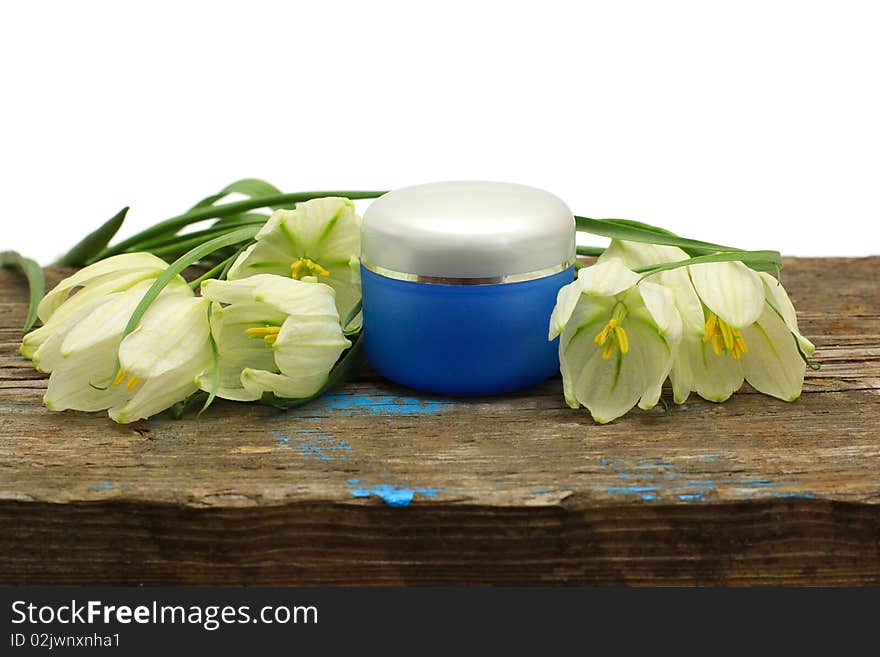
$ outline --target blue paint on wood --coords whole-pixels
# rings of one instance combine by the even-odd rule
[[[552,489],[549,487],[543,486],[541,487],[536,487],[532,489],[533,492],[537,494],[544,494],[550,492]]]
[[[745,478],[741,479],[737,479],[734,483],[746,486],[768,487],[777,486],[780,484],[766,479],[756,479]]]
[[[606,489],[607,493],[613,495],[617,494],[619,495],[643,493],[660,490],[660,486],[630,486],[626,487],[609,487]]]
[[[455,402],[450,400],[400,395],[378,394],[367,394],[345,391],[339,391],[326,394],[306,406],[291,412],[298,417],[325,417],[329,415],[362,416],[415,416],[437,414],[453,406]]]
[[[641,498],[645,500],[651,500],[655,499],[655,495],[651,493],[643,493],[642,495],[641,493]]]
[[[713,480],[710,480],[703,482],[691,480],[686,483],[684,487],[692,489],[709,490],[715,490],[716,486]]]
[[[306,457],[318,461],[325,461],[348,460],[352,447],[347,441],[335,438],[331,435],[321,434],[315,429],[302,429],[291,435],[279,435],[275,436],[276,445],[280,447],[292,447]]]
[[[414,497],[414,490],[405,488],[400,488],[390,485],[385,484],[374,486],[370,488],[357,488],[351,491],[352,496],[360,498],[374,496],[380,497],[388,505],[392,507],[404,507],[409,505],[412,501]]]
[[[805,492],[793,492],[791,493],[778,493],[773,496],[775,497],[785,499],[815,499],[816,497],[813,493]]]
[[[98,492],[110,490],[114,488],[114,483],[108,480],[104,480],[93,485],[89,487],[90,491]]]
[[[433,498],[443,491],[437,488],[412,488],[387,484],[380,484],[369,486],[356,486],[359,480],[349,480],[349,486],[352,497],[363,498],[374,496],[379,497],[388,505],[392,507],[407,507],[417,495],[429,498]]]
[[[696,493],[690,493],[680,494],[677,496],[679,500],[686,501],[693,501],[700,500],[706,497],[706,492],[698,492]]]

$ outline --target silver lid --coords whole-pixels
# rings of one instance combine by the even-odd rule
[[[373,202],[364,213],[362,233],[362,261],[365,266],[386,275],[398,274],[397,278],[432,279],[522,280],[559,271],[572,263],[575,256],[575,225],[572,213],[563,201],[546,191],[518,184],[477,181],[453,181],[425,184],[391,191]]]

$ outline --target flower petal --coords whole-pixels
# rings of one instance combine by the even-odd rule
[[[629,352],[623,355],[617,349],[608,360],[602,358],[602,347],[595,343],[595,335],[602,327],[602,320],[581,326],[561,350],[561,359],[568,362],[562,376],[569,379],[569,389],[573,399],[587,407],[596,422],[606,423],[624,414],[638,403],[643,408],[649,408],[656,404],[659,397],[662,384],[669,372],[672,362],[670,348],[654,327],[645,322],[629,318],[622,323],[629,336]]]
[[[287,243],[281,239],[258,241],[251,245],[236,258],[227,275],[227,280],[231,281],[241,279],[258,274],[273,274],[290,278],[292,270],[292,264],[297,258],[283,248]],[[267,227],[264,226],[260,233]]]
[[[573,339],[591,334],[594,339],[611,317],[616,301],[613,297],[603,298],[590,297],[579,295],[565,330],[561,335],[559,343],[560,369],[562,374],[565,399],[569,406],[576,409],[580,406],[575,395],[573,386],[575,378],[574,373],[580,369],[581,364],[586,357],[584,349],[588,346],[585,342],[577,341],[572,345]]]
[[[231,281],[207,280],[202,285],[202,295],[216,302],[234,304],[255,302],[265,304],[284,314],[337,314],[334,298],[334,291],[326,285],[268,274],[258,274],[247,278]]]
[[[110,386],[116,362],[118,340],[106,340],[87,351],[78,352],[62,361],[52,372],[43,402],[46,407],[52,410],[67,410],[94,411],[106,409],[124,400],[128,394],[124,386]]]
[[[136,280],[150,276],[155,277],[168,267],[167,263],[154,255],[147,253],[129,253],[114,256],[101,260],[78,271],[73,275],[62,280],[41,301],[38,307],[38,315],[41,321],[47,322],[58,308],[67,300],[71,291],[78,287],[92,285],[100,279],[105,282],[109,278],[134,274]]]
[[[683,330],[702,336],[705,330],[705,317],[702,304],[685,267],[661,272],[656,277],[660,284],[672,291],[675,305],[683,322]],[[646,281],[654,281],[655,277],[650,277]]]
[[[302,250],[302,256],[311,258],[326,268],[338,264],[347,265],[351,256],[360,254],[360,220],[355,211],[354,203],[347,198],[335,197],[325,197],[298,203],[294,211],[287,211],[284,217],[284,222],[288,230],[296,236],[296,241]]]
[[[64,339],[61,348],[61,355],[65,357],[75,352],[88,350],[94,345],[110,338],[119,343],[122,339],[122,333],[136,307],[152,284],[153,280],[145,280],[126,290],[109,296],[109,302],[102,304],[86,316],[71,329]],[[163,297],[176,297],[179,295],[159,295]]]
[[[757,322],[742,331],[748,351],[742,358],[742,367],[747,381],[758,391],[786,401],[793,401],[799,397],[801,393],[806,366],[796,347],[795,340],[788,326],[768,305]]]
[[[228,274],[228,280],[237,280],[260,274],[273,274],[290,277],[294,263],[305,258],[310,259],[329,274],[319,276],[319,281],[332,287],[337,293],[336,302],[339,314],[344,319],[360,299],[360,283],[358,273],[351,270],[352,259],[356,262],[360,251],[360,221],[351,200],[339,197],[326,197],[299,203],[294,210],[277,210],[256,236],[257,241],[236,259]]]
[[[692,390],[705,399],[714,402],[723,402],[742,386],[743,380],[741,361],[737,361],[726,354],[716,355],[709,344],[705,343],[697,335],[686,335],[676,349],[673,367],[670,376],[676,403],[684,403]]]
[[[603,262],[612,258],[619,258],[629,269],[634,269],[684,260],[689,258],[688,254],[678,247],[612,239],[610,245],[598,258],[598,262]]]
[[[119,348],[119,359],[122,370],[128,375],[147,380],[178,369],[206,348],[210,350],[207,310],[210,301],[205,298],[187,297],[180,295],[161,295],[151,305],[135,330],[124,338]],[[192,380],[202,372],[187,375]]]
[[[241,384],[241,372],[248,367],[267,370],[275,370],[274,351],[262,338],[249,335],[244,331],[257,326],[281,325],[286,316],[263,304],[251,303],[242,303],[224,307],[215,303],[212,308],[211,323],[213,336],[218,349],[219,385],[217,396],[238,401],[253,401],[260,397],[260,391],[246,391]],[[211,369],[199,378],[199,386],[206,391],[210,391],[213,384],[213,371]]]
[[[578,272],[577,282],[583,294],[594,296],[613,296],[635,285],[641,277],[627,268],[620,258],[611,258],[588,267],[581,268]]]
[[[741,329],[752,324],[761,314],[764,304],[764,287],[757,273],[738,261],[727,262],[704,263],[688,266],[693,284],[703,303],[722,320],[734,328]]]
[[[799,330],[794,306],[780,282],[768,273],[762,271],[760,275],[764,286],[767,302],[777,313],[781,317],[800,345],[801,349],[808,355],[814,353],[815,347],[812,342],[803,336]]]
[[[637,289],[646,308],[661,334],[665,337],[668,344],[676,344],[680,341],[682,334],[682,320],[676,308],[672,291],[665,286],[647,281],[643,281],[637,285]]]
[[[20,350],[23,356],[32,360],[36,369],[45,372],[51,372],[58,364],[58,360],[61,356],[61,346],[71,329],[98,307],[113,300],[120,292],[102,297],[92,299],[87,303],[82,304],[75,312],[64,318],[51,320],[45,325],[28,333],[23,338]]]
[[[198,390],[197,377],[210,365],[212,358],[209,342],[206,341],[189,354],[189,358],[182,362],[177,362],[173,369],[166,369],[157,375],[142,382],[124,403],[112,406],[109,410],[109,417],[119,423],[128,423],[147,418],[168,408]]]
[[[246,368],[242,373],[241,377],[242,383],[246,391],[260,395],[266,391],[273,392],[276,396],[285,398],[300,399],[308,397],[318,392],[326,380],[326,376],[315,375],[292,378],[285,375],[256,369]]]
[[[572,316],[578,303],[582,297],[582,290],[579,282],[576,280],[564,286],[558,291],[556,303],[550,317],[548,340],[552,341],[554,339],[564,331]]]
[[[284,323],[274,345],[275,362],[282,373],[290,377],[303,378],[318,377],[323,382],[343,351],[352,344],[344,336],[335,315],[320,315],[296,314],[290,316]]]

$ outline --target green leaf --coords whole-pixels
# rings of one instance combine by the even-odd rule
[[[347,336],[346,330],[362,310],[362,300],[360,298],[350,311],[345,319],[341,325],[342,330]],[[356,329],[350,332],[354,333],[360,329]]]
[[[15,267],[20,269],[24,274],[27,280],[29,289],[29,305],[23,330],[24,334],[31,329],[36,321],[38,305],[45,293],[45,279],[43,271],[39,264],[33,260],[22,256],[18,252],[8,251],[0,253],[0,266],[10,268]]]
[[[667,231],[629,220],[619,219],[593,219],[575,215],[577,230],[591,234],[621,240],[676,246],[685,249],[697,249],[701,251],[742,251],[736,248],[680,237]]]
[[[266,392],[259,401],[263,404],[284,410],[301,406],[314,400],[333,388],[349,380],[358,371],[365,361],[362,331],[355,340],[352,346],[331,371],[325,384],[314,394],[306,398],[296,399],[279,398],[270,392]]]
[[[270,183],[264,180],[253,178],[246,178],[234,182],[228,185],[219,192],[204,198],[193,206],[190,210],[215,205],[219,201],[230,195],[235,193],[244,195],[251,198],[281,194],[281,190]],[[291,207],[288,203],[276,206],[270,206],[276,209]]]
[[[259,222],[263,223],[267,222],[270,217],[270,215],[255,212],[247,212],[239,214],[232,215],[218,219],[213,223],[211,224],[211,228],[217,228],[223,226],[232,226],[255,222]]]
[[[246,211],[261,208],[276,207],[282,204],[290,204],[328,196],[338,196],[353,199],[363,199],[376,198],[384,194],[384,191],[313,191],[272,195],[219,205],[201,207],[163,221],[115,245],[104,250],[92,258],[91,262],[132,249],[144,241],[160,235],[172,234],[187,225],[208,219],[226,217],[239,214]]]
[[[600,256],[606,249],[602,247],[597,247],[582,245],[576,246],[576,251],[577,255],[588,256]]]
[[[649,224],[633,220],[623,219],[606,219],[605,222],[638,228],[661,234],[677,237],[677,234],[663,228]]]
[[[161,236],[148,240],[138,246],[138,251],[148,251],[161,257],[163,252],[167,253],[170,246],[172,251],[185,251],[212,237],[229,232],[238,227],[249,225],[258,226],[264,225],[265,221],[248,221],[221,227],[212,226],[208,228],[190,233]]]
[[[783,266],[780,254],[775,251],[731,251],[693,257],[685,260],[638,268],[633,271],[644,274],[642,279],[657,273],[686,266],[705,263],[718,262],[740,261],[755,270],[769,272],[776,271]]]
[[[94,231],[87,235],[58,260],[56,264],[62,266],[81,266],[107,246],[122,225],[129,208],[125,207]]]
[[[230,268],[238,254],[235,254],[221,261],[197,278],[189,283],[190,287],[194,290],[198,288],[203,281],[216,277],[222,279],[225,272]]]
[[[198,405],[203,405],[209,395],[208,393],[200,390],[195,392],[185,399],[172,405],[169,410],[174,419],[179,419],[190,409]]]

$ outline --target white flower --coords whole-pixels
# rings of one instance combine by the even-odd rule
[[[207,315],[208,301],[196,298],[182,277],[174,277],[149,307],[136,329],[123,340],[123,332],[133,312],[154,281],[169,265],[148,253],[115,256],[86,267],[60,283],[42,300],[39,311],[45,325],[23,337],[22,353],[32,358],[37,369],[51,373],[43,403],[50,409],[92,411],[109,409],[111,417],[118,422],[128,422],[146,417],[165,409],[198,389],[194,379],[210,364],[211,356]],[[118,356],[121,368],[114,380]]]
[[[799,331],[794,308],[782,285],[769,273],[752,271],[740,262],[706,263],[689,267],[692,282],[705,308],[705,324],[702,335],[692,335],[681,344],[683,352],[671,376],[677,401],[683,401],[691,389],[710,401],[723,401],[740,388],[744,379],[758,391],[786,401],[795,401],[801,394],[806,366],[801,353],[812,354],[815,348]]]
[[[199,378],[212,364],[212,353],[207,312],[210,302],[206,299],[177,294],[161,295],[152,303],[134,331],[124,338],[119,348],[120,371],[113,383],[118,388],[127,377],[125,388],[127,394],[123,403],[114,405],[109,411],[110,417],[117,422],[126,423],[149,417],[184,399],[199,389]]]
[[[652,276],[674,291],[677,306],[685,320],[684,336],[677,350],[674,365],[670,374],[676,403],[683,403],[692,391],[711,401],[722,402],[741,387],[744,379],[758,391],[788,401],[796,400],[801,393],[806,364],[800,352],[812,354],[815,346],[800,334],[793,305],[781,284],[769,274],[755,271],[738,261],[691,265]],[[634,268],[687,259],[687,255],[678,248],[613,241],[609,251]],[[694,299],[698,303],[699,313],[694,310]]]
[[[232,281],[259,274],[272,274],[299,279],[308,276],[314,276],[335,290],[338,313],[344,320],[361,298],[358,262],[360,247],[360,219],[351,200],[337,197],[325,197],[297,204],[294,210],[277,210],[256,236],[256,242],[238,257],[228,273],[228,279]]]
[[[663,383],[670,372],[673,350],[681,335],[681,319],[675,308],[672,292],[659,284],[639,281],[640,276],[631,271],[617,258],[609,258],[602,262],[580,270],[576,281],[560,289],[550,323],[550,340],[561,334],[559,350],[565,397],[570,407],[587,406],[596,422],[605,423],[621,416],[637,404],[644,409],[652,408],[659,399]]]
[[[40,364],[39,350],[48,339],[57,333],[65,334],[75,322],[71,323],[73,316],[79,314],[80,319],[89,310],[108,302],[115,293],[123,292],[137,286],[141,290],[140,283],[147,281],[151,284],[168,266],[166,262],[150,253],[132,253],[118,255],[102,260],[80,270],[62,281],[42,299],[38,307],[38,316],[44,325],[30,332],[22,339],[21,352],[25,357],[34,360],[36,366],[44,371],[51,371]],[[165,290],[173,291],[186,288],[186,282],[178,276]]]
[[[111,419],[125,424],[158,413],[197,390],[196,378],[210,365],[211,355],[207,316],[208,301],[180,292],[164,292],[153,302],[134,331],[123,339],[124,328],[136,306],[151,284],[146,281],[124,292],[112,294],[106,302],[76,315],[67,333],[54,335],[41,349],[41,365],[52,372],[43,404],[52,410],[94,411],[108,409]],[[117,355],[121,366],[115,378]]]
[[[207,280],[202,285],[202,295],[213,301],[211,325],[219,356],[219,397],[242,401],[257,400],[266,390],[286,398],[304,398],[316,393],[326,381],[329,373],[341,354],[350,344],[343,334],[334,300],[334,289],[321,283],[268,274],[259,274],[233,281]],[[200,378],[201,388],[208,391],[212,389],[213,373],[208,372]]]

